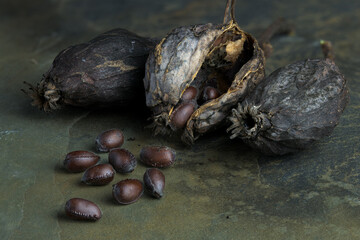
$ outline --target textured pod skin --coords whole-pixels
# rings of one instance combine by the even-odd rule
[[[72,46],[60,52],[54,60],[50,69],[44,76],[40,83],[35,87],[30,85],[30,91],[26,93],[34,99],[32,104],[46,111],[54,110],[59,108],[63,105],[68,105],[86,107],[91,106],[108,107],[114,105],[124,107],[138,103],[143,103],[143,87],[142,80],[144,76],[145,63],[150,50],[155,46],[155,42],[149,39],[141,37],[124,29],[115,29],[100,35],[88,42]]]
[[[99,207],[94,203],[90,201],[80,198],[73,198],[69,200],[68,200],[65,205],[65,211],[66,215],[73,219],[78,220],[87,220],[94,221],[98,220],[102,217],[102,213]]]
[[[167,167],[173,164],[175,160],[176,152],[171,148],[164,146],[146,146],[141,149],[140,154],[140,160],[145,164],[149,166],[156,167]]]
[[[239,137],[252,147],[267,155],[282,155],[288,153],[295,152],[311,145],[316,141],[326,136],[330,135],[334,128],[338,123],[341,115],[349,99],[346,81],[333,61],[329,60],[320,60],[316,59],[302,61],[288,65],[275,71],[256,87],[254,93],[239,104],[238,108],[234,109],[230,118],[232,125],[227,131],[231,131],[231,138]]]
[[[182,139],[186,144],[191,144],[201,135],[220,124],[238,102],[243,100],[264,77],[264,55],[255,38],[240,29],[233,19],[223,24],[215,25],[211,23],[177,28],[168,34],[154,49],[150,54],[146,64],[146,71],[144,81],[146,96],[146,105],[153,111],[153,126],[155,134],[168,134],[180,130],[182,134]],[[217,88],[221,89],[219,97],[207,102],[196,109],[186,122],[185,126],[181,128],[171,126],[171,116],[174,110],[182,101],[182,95],[189,86],[194,86],[201,91],[212,78],[217,79],[215,83]]]
[[[132,153],[125,149],[114,149],[110,151],[108,158],[109,162],[114,168],[117,172],[122,173],[128,173],[132,172],[135,168],[137,164],[136,158],[135,157]]]
[[[115,171],[111,164],[100,164],[95,166],[94,166],[87,169],[82,177],[81,181],[86,184],[89,185],[94,185],[96,186],[105,185],[109,183],[113,180],[115,173]]]
[[[112,129],[105,131],[98,135],[95,141],[95,143],[97,151],[102,152],[108,152],[112,149],[121,147],[124,142],[124,136],[121,130],[117,129]]]
[[[148,168],[144,174],[143,179],[146,191],[154,197],[158,199],[160,199],[163,195],[163,193],[165,185],[165,177],[164,175],[159,169],[155,168],[150,168],[149,170]]]
[[[125,205],[130,204],[135,202],[142,196],[144,189],[143,185],[140,180],[134,179],[126,179],[121,181],[114,185],[113,186],[112,194],[114,199],[120,204],[124,204]]]
[[[86,170],[88,168],[94,165],[100,160],[99,156],[92,152],[86,151],[74,151],[67,154],[63,163],[65,168],[66,169],[70,172],[75,173],[82,172]]]

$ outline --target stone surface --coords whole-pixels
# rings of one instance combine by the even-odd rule
[[[351,100],[341,119],[340,123],[331,136],[314,145],[311,149],[292,155],[274,158],[265,157],[247,148],[239,141],[231,141],[216,134],[206,136],[189,149],[174,139],[152,136],[146,126],[145,118],[137,109],[128,113],[112,111],[68,108],[49,114],[42,113],[29,105],[29,99],[20,91],[24,80],[33,83],[38,82],[58,52],[70,45],[85,41],[98,34],[117,27],[123,27],[143,35],[161,38],[175,26],[208,22],[221,22],[224,1],[207,0],[189,1],[162,0],[152,3],[142,0],[129,1],[43,0],[36,1],[4,0],[0,2],[0,54],[0,193],[0,239],[115,239],[119,237],[128,239],[360,239],[360,116],[359,112],[360,100],[360,33],[357,26],[360,21],[360,1],[283,1],[237,0],[236,17],[240,26],[245,30],[256,34],[274,19],[282,16],[287,18],[296,25],[296,33],[290,36],[277,38],[273,41],[274,53],[267,61],[267,73],[281,66],[301,59],[321,57],[319,39],[331,40],[335,49],[337,63],[348,81]],[[158,201],[146,195],[130,206],[119,206],[113,202],[110,185],[96,188],[80,185],[81,174],[69,174],[61,166],[66,153],[76,150],[95,151],[94,140],[99,133],[110,128],[121,128],[125,136],[124,146],[138,158],[141,147],[150,144],[164,144],[177,150],[177,160],[174,166],[163,171],[166,178],[166,195]],[[78,222],[66,218],[63,208],[66,201],[74,197],[85,198],[96,203],[103,211],[103,218],[96,223]],[[114,183],[129,177],[141,179],[147,167],[139,164],[135,171],[129,175],[116,174]],[[100,154],[103,163],[107,161],[107,154]]]

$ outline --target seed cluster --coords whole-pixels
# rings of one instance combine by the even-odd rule
[[[98,186],[108,185],[114,179],[116,172],[124,174],[133,172],[137,165],[137,161],[134,155],[129,151],[121,147],[124,142],[124,136],[120,129],[110,129],[98,135],[95,142],[98,152],[109,152],[108,157],[109,163],[98,164],[101,157],[92,152],[82,150],[80,151],[74,151],[67,154],[63,163],[64,167],[68,172],[75,173],[84,172],[82,177],[81,182],[87,185]],[[134,203],[142,196],[145,189],[148,194],[158,199],[162,197],[165,185],[165,176],[157,167],[168,167],[174,163],[176,154],[174,150],[165,146],[146,146],[141,149],[140,156],[141,162],[147,166],[153,167],[147,169],[143,176],[143,182],[137,179],[128,179],[122,180],[112,186],[112,195],[116,203],[126,205]],[[77,220],[83,220],[94,221],[98,220],[102,217],[102,213],[99,207],[94,203],[88,200],[80,198],[72,198],[67,201],[65,205],[65,212],[68,217]]]

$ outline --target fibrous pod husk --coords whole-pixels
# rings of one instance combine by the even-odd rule
[[[257,86],[254,92],[235,108],[232,110],[232,114],[229,118],[232,124],[228,129],[231,133],[231,138],[239,137],[250,146],[268,155],[282,155],[288,153],[294,152],[312,145],[315,141],[331,134],[334,128],[338,123],[341,115],[348,101],[348,91],[345,79],[334,62],[328,59],[324,60],[316,59],[302,61],[291,64],[276,70]]]
[[[170,134],[177,131],[182,133],[182,140],[186,143],[191,144],[202,134],[219,125],[229,113],[232,107],[249,94],[264,76],[264,55],[255,38],[242,30],[234,20],[234,1],[228,1],[223,24],[205,24],[175,28],[152,50],[146,64],[146,71],[144,81],[146,96],[146,104],[152,111],[152,125],[155,134]],[[215,88],[221,95],[204,103],[198,98],[207,86]],[[188,94],[187,88],[194,87],[199,92],[194,94],[195,98],[187,101],[187,97],[182,97],[184,93]]]
[[[124,29],[115,29],[98,36],[88,42],[68,47],[59,53],[54,60],[51,67],[36,86],[29,84],[29,91],[22,90],[33,99],[32,105],[36,106],[44,111],[48,111],[57,109],[64,105],[69,105],[85,107],[91,106],[102,107],[109,107],[114,105],[124,107],[131,106],[135,103],[144,103],[143,84],[142,80],[144,76],[145,64],[149,51],[156,45],[153,40],[141,37]]]

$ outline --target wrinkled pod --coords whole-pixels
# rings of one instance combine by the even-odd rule
[[[234,18],[234,1],[228,0],[223,24],[205,24],[181,27],[172,30],[151,52],[147,61],[144,82],[146,94],[146,105],[151,108],[154,134],[170,134],[176,132],[180,132],[185,143],[192,144],[198,137],[222,123],[233,107],[254,89],[254,87],[264,78],[264,54],[255,38],[240,29]],[[200,97],[208,94],[203,92],[209,87],[214,88],[211,95],[203,101]]]
[[[143,85],[142,80],[144,76],[146,60],[150,51],[156,44],[154,40],[147,38],[141,37],[124,29],[115,29],[104,33],[87,42],[68,47],[60,52],[55,58],[49,70],[44,75],[41,81],[35,86],[25,82],[29,86],[29,90],[21,90],[32,98],[32,105],[37,107],[42,110],[47,111],[55,110],[60,108],[64,105],[68,105],[84,107],[106,107],[119,106],[124,108],[138,104],[143,104]]]
[[[348,92],[345,79],[334,62],[329,59],[323,60],[316,59],[300,61],[280,68],[272,73],[257,86],[253,94],[249,95],[243,102],[239,103],[238,107],[233,109],[229,118],[231,125],[228,129],[231,135],[230,138],[240,138],[251,147],[268,155],[282,155],[287,153],[291,153],[310,146],[316,141],[326,136],[330,135],[338,123],[341,115],[344,110],[349,99]]]

